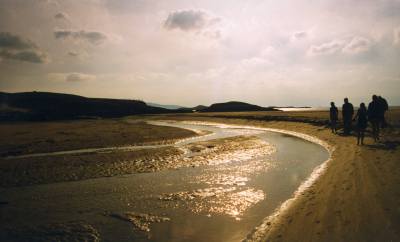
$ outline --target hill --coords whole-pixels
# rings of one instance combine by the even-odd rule
[[[209,107],[203,105],[199,105],[197,106],[192,108],[192,110],[201,111]]]
[[[210,106],[199,111],[202,112],[232,112],[251,111],[277,111],[279,110],[269,107],[263,107],[256,105],[246,103],[242,102],[232,101],[231,102],[221,103],[217,103],[213,104]]]
[[[0,91],[0,121],[12,121],[17,120],[32,121],[49,120],[72,119],[87,117],[119,117],[137,114],[144,114],[167,113],[173,111],[162,108],[154,107],[146,105],[143,101],[135,100],[96,98],[89,98],[76,95],[55,93],[43,92],[6,93]]]

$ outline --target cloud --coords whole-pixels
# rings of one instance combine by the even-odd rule
[[[76,51],[69,51],[67,54],[70,56],[74,57],[78,57],[80,54]]]
[[[309,34],[305,31],[300,31],[293,33],[292,38],[292,39],[297,40],[303,39],[307,37],[308,35]]]
[[[21,38],[20,36],[14,35],[8,32],[0,32],[0,48],[9,49],[20,50],[33,48],[37,48],[37,47],[32,41],[25,39]]]
[[[80,73],[68,73],[70,74],[66,75],[65,80],[68,82],[75,82],[88,81],[95,80],[97,76],[91,75]]]
[[[85,59],[85,58],[89,57],[89,55],[86,51],[82,50],[70,50],[66,52],[66,55],[71,58],[81,59]]]
[[[399,27],[393,30],[393,42],[396,46],[396,44],[399,45],[400,45],[400,27]]]
[[[220,18],[216,17],[212,17],[211,15],[204,11],[200,10],[181,10],[170,13],[164,23],[164,28],[171,30],[175,29],[179,29],[183,31],[196,31],[201,30],[207,27],[215,24],[219,22]]]
[[[60,12],[54,15],[55,20],[56,19],[61,20],[69,20],[69,16],[65,13]]]
[[[324,55],[333,54],[338,52],[342,49],[344,45],[342,41],[334,40],[332,41],[318,45],[312,45],[309,49],[308,53],[311,55]]]
[[[220,30],[217,30],[213,31],[206,31],[202,34],[206,37],[208,37],[214,39],[219,39],[221,36],[221,32]]]
[[[141,13],[154,10],[154,6],[155,7],[160,4],[158,1],[152,0],[102,0],[103,3],[107,10],[108,9],[111,13],[118,14],[124,14]]]
[[[368,51],[371,47],[372,43],[369,39],[363,37],[355,36],[350,40],[344,41],[346,40],[335,40],[325,43],[318,45],[313,45],[309,48],[308,53],[308,54],[313,56],[322,55],[328,55],[340,53],[351,54],[357,54]]]
[[[96,77],[97,76],[88,74],[75,72],[70,72],[72,73],[50,73],[48,74],[48,78],[53,81],[59,81],[74,82],[78,82],[91,81],[96,80]]]
[[[21,61],[35,63],[45,63],[47,60],[47,55],[38,48],[36,44],[31,41],[32,40],[25,39],[17,35],[12,34],[8,32],[0,32],[0,58],[5,59]]]
[[[86,41],[92,44],[97,45],[101,44],[106,40],[108,39],[107,35],[101,32],[95,31],[90,31],[82,30],[78,31],[70,30],[57,30],[53,32],[56,39],[72,39],[80,41]]]
[[[45,63],[47,59],[46,55],[43,53],[39,51],[34,50],[30,50],[16,51],[18,52],[12,51],[3,50],[1,51],[0,52],[0,56],[1,58],[15,60],[28,62],[35,63]]]
[[[371,41],[365,38],[361,37],[354,37],[345,47],[344,45],[343,52],[346,53],[353,54],[357,54],[369,50],[371,46]]]

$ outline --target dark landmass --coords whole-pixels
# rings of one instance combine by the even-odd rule
[[[89,98],[77,95],[45,92],[33,92],[11,93],[0,92],[0,122],[21,121],[40,121],[63,120],[85,119],[108,118],[115,118],[133,115],[152,114],[182,113],[203,112],[228,112],[273,111],[280,111],[272,107],[263,107],[242,102],[233,101],[224,103],[219,103],[213,104],[209,107],[201,105],[191,108],[186,108],[174,105],[164,105],[151,103],[147,104],[143,101],[137,100],[98,98]],[[177,107],[181,108],[173,109]]]
[[[180,113],[187,113],[200,112],[205,109],[208,108],[207,106],[199,105],[198,106],[190,108],[180,108],[176,110]]]
[[[235,112],[254,111],[280,111],[271,107],[263,107],[256,105],[246,103],[242,102],[232,101],[231,102],[221,103],[212,104],[210,107],[202,109],[201,112]]]
[[[0,91],[0,121],[35,121],[58,120],[62,120],[84,118],[111,118],[139,114],[157,114],[179,112],[178,110],[170,110],[162,108],[149,106],[143,101],[135,100],[96,98],[89,98],[77,95],[43,92],[6,93]]]
[[[209,107],[202,105],[198,105],[198,106],[191,108],[196,111],[201,111]]]

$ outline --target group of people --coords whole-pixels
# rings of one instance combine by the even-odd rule
[[[373,95],[372,100],[369,104],[367,109],[365,103],[361,103],[359,109],[354,117],[354,108],[347,98],[344,99],[344,103],[342,107],[343,131],[344,135],[350,135],[352,128],[352,122],[356,121],[357,140],[357,144],[364,144],[365,131],[368,125],[368,120],[372,126],[372,132],[374,140],[378,142],[379,138],[380,128],[384,128],[387,124],[385,118],[385,114],[388,109],[388,104],[385,98],[381,97],[382,96]],[[332,133],[337,133],[338,110],[334,102],[331,102],[330,115],[330,121]]]

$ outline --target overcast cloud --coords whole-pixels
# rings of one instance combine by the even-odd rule
[[[207,0],[193,1],[172,0],[166,1],[144,0],[101,0],[79,1],[68,0],[34,1],[0,0],[0,91],[15,92],[37,90],[72,93],[94,97],[141,99],[147,101],[191,106],[233,100],[239,100],[261,105],[296,105],[327,106],[331,100],[341,103],[346,95],[357,107],[360,102],[368,102],[373,93],[385,96],[391,104],[400,105],[400,96],[397,91],[400,87],[400,0],[390,0],[264,1],[249,1],[233,0],[228,2]]]
[[[35,43],[28,39],[25,39],[17,35],[12,34],[7,32],[0,32],[0,58],[8,60],[12,60],[29,62],[34,63],[42,63],[46,62],[47,57],[45,53],[40,50]]]
[[[95,31],[91,31],[81,30],[78,31],[74,30],[57,30],[53,32],[56,39],[71,39],[81,41],[86,41],[90,43],[95,45],[103,43],[107,38],[107,36],[103,33]]]

